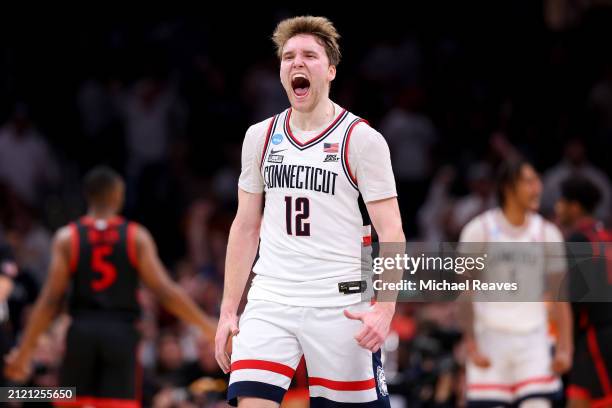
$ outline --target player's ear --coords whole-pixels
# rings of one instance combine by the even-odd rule
[[[334,65],[330,65],[328,71],[328,81],[330,82],[334,80],[336,76],[336,66]]]

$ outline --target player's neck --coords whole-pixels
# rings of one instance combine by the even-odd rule
[[[594,224],[598,221],[591,215],[587,214],[584,214],[579,216],[576,220],[573,225],[580,227],[582,226]]]
[[[116,216],[117,215],[115,211],[104,209],[91,209],[87,212],[87,216],[94,219],[99,220],[107,220],[112,218]]]
[[[335,107],[333,102],[328,98],[326,98],[318,103],[312,111],[308,112],[300,112],[294,109],[291,111],[291,121],[290,125],[295,128],[305,131],[317,130],[323,127],[333,120],[335,111]]]
[[[509,224],[515,227],[520,227],[525,224],[528,212],[523,208],[516,204],[511,202],[509,202],[502,208],[502,212],[505,218]]]

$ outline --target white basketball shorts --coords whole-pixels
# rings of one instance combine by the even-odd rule
[[[479,368],[468,361],[466,368],[467,392],[468,406],[475,407],[497,406],[511,404],[518,404],[530,398],[544,398],[553,399],[561,395],[561,381],[552,371],[551,343],[545,326],[528,333],[511,333],[497,330],[485,329],[476,333],[476,340],[481,353],[490,359],[491,366],[487,368]]]
[[[239,322],[240,333],[233,338],[230,383],[228,391],[228,401],[235,406],[239,397],[254,397],[281,402],[302,356],[304,356],[308,374],[311,407],[389,407],[389,399],[379,352],[373,353],[359,346],[353,337],[361,330],[362,322],[345,318],[343,311],[347,308],[353,311],[364,311],[371,307],[368,302],[349,306],[323,308],[290,306],[268,301],[250,300]]]

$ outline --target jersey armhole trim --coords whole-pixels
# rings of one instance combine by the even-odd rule
[[[266,136],[260,162],[260,169],[263,165],[264,161],[272,132],[273,132],[278,115],[275,115],[270,121],[266,134]]]
[[[356,178],[352,172],[350,166],[348,157],[350,138],[355,127],[360,123],[364,123],[369,124],[365,119],[357,118],[350,124],[348,128],[343,141],[342,150],[342,160],[343,168],[351,184],[354,188],[358,190],[358,183]]]
[[[69,266],[69,270],[71,274],[75,273],[77,268],[79,256],[79,233],[78,228],[76,223],[72,223],[69,225],[70,231],[70,243]]]
[[[135,268],[138,269],[138,263],[136,243],[136,237],[135,237],[137,225],[133,222],[129,222],[127,226],[127,234],[126,238],[127,242],[127,253],[130,264]]]

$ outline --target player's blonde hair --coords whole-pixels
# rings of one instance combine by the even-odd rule
[[[272,37],[275,44],[278,57],[282,58],[282,51],[285,44],[288,40],[297,35],[304,34],[312,35],[320,41],[324,47],[331,66],[332,65],[337,66],[341,58],[341,52],[338,44],[339,34],[331,21],[324,17],[306,16],[300,16],[283,20],[277,26]]]

